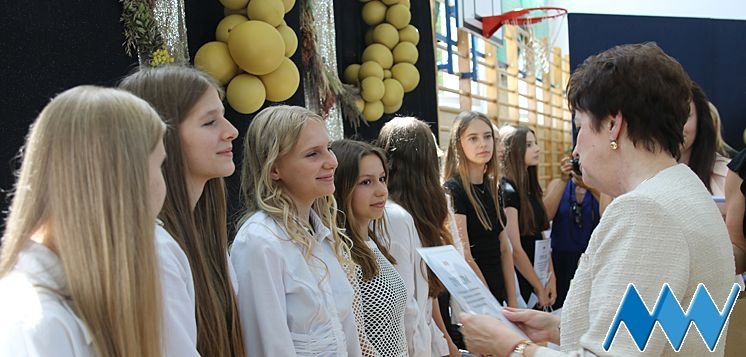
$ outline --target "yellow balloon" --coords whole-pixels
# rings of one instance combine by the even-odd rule
[[[407,93],[415,89],[419,82],[420,78],[419,73],[417,69],[413,64],[407,63],[398,63],[392,67],[392,77],[400,82],[403,88],[405,93]]]
[[[382,68],[387,69],[391,68],[393,64],[393,56],[390,50],[386,46],[377,43],[373,43],[365,48],[362,55],[362,62],[370,61],[374,61],[380,64]]]
[[[364,36],[364,42],[366,46],[371,44],[374,42],[373,39],[373,29],[371,28],[367,30]]]
[[[233,59],[239,67],[250,74],[259,75],[263,75],[271,72],[277,69],[284,59],[285,47],[284,41],[278,30],[265,22],[261,21],[251,21],[251,20],[235,26],[231,31],[228,40],[228,48]]]
[[[285,13],[287,13],[291,11],[294,6],[296,1],[294,0],[282,0],[285,9]]]
[[[298,41],[297,36],[293,30],[288,26],[282,24],[276,27],[276,28],[281,35],[284,41],[285,47],[285,51],[284,55],[287,57],[291,57],[296,51],[298,46]]]
[[[253,113],[260,109],[265,102],[266,94],[264,86],[260,79],[255,76],[248,74],[240,74],[229,82],[226,92],[226,97],[230,106],[238,112],[244,114],[248,114]]]
[[[379,101],[374,102],[366,102],[364,108],[362,112],[364,118],[368,121],[376,121],[382,117],[384,108],[383,104]]]
[[[344,82],[348,84],[354,84],[358,82],[358,76],[361,65],[359,64],[350,64],[345,68],[343,76]]]
[[[226,8],[232,10],[236,10],[241,9],[246,7],[249,1],[250,0],[219,0],[222,5]]]
[[[363,6],[362,13],[363,20],[367,25],[374,26],[384,21],[386,17],[387,7],[385,4],[380,1],[376,0],[368,2]]]
[[[401,107],[403,103],[403,100],[399,100],[395,105],[389,106],[385,106],[384,104],[384,113],[389,114],[393,114],[397,112]]]
[[[411,5],[410,2],[410,0],[399,0],[398,3],[404,6],[409,9]]]
[[[215,36],[218,41],[227,42],[231,29],[237,25],[244,22],[248,21],[248,17],[238,14],[233,14],[224,17],[218,24],[216,28],[216,32]]]
[[[746,130],[745,128],[743,133],[742,137],[743,135],[743,140],[746,145]]]
[[[384,70],[377,62],[373,61],[365,61],[360,67],[358,73],[358,79],[361,80],[368,77],[374,77],[379,79],[383,79],[384,74]]]
[[[414,64],[417,62],[418,56],[418,51],[416,47],[413,43],[409,42],[400,42],[392,51],[394,63],[399,63],[404,62]]]
[[[387,69],[385,71],[384,69],[384,74],[383,78],[386,79],[392,78],[392,74],[391,70]]]
[[[194,60],[195,67],[199,68],[213,77],[216,81],[222,85],[227,83],[239,72],[239,68],[233,60],[229,52],[228,47],[224,42],[216,41],[205,43],[205,44],[199,48],[195,55]]]
[[[391,49],[395,47],[399,41],[399,33],[397,29],[392,25],[387,23],[381,23],[374,28],[372,34],[372,38],[373,42],[379,43],[384,45],[388,48]]]
[[[260,78],[266,89],[266,98],[268,101],[279,102],[289,99],[298,89],[300,81],[300,77],[298,69],[294,63],[289,58],[284,58],[278,69],[268,74],[260,76]]]
[[[365,103],[367,103],[361,98],[357,98],[354,103],[356,108],[358,109],[358,111],[362,113],[365,107]]]
[[[400,82],[395,79],[385,79],[383,82],[385,90],[383,97],[381,98],[381,102],[386,106],[390,107],[402,102],[404,95],[404,91],[402,86]]]
[[[361,80],[361,97],[367,102],[373,102],[380,101],[384,95],[385,87],[382,80],[378,78],[374,77],[369,77]]]
[[[391,24],[398,29],[402,29],[408,25],[409,25],[411,18],[411,14],[409,9],[405,6],[400,4],[396,4],[389,7],[387,11],[385,16],[386,22]]]
[[[399,40],[403,42],[410,42],[416,45],[418,44],[420,37],[417,28],[410,24],[403,28],[399,30]]]
[[[285,13],[285,7],[282,0],[252,0],[248,3],[247,10],[248,19],[263,21],[269,24],[273,27],[277,27],[283,21],[283,17]]]
[[[223,14],[225,15],[223,16],[228,16],[230,15],[237,14],[241,15],[246,16],[246,7],[241,7],[243,8],[233,10],[233,9],[224,8]]]

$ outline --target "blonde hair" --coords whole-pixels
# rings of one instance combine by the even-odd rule
[[[149,200],[149,158],[166,130],[157,114],[146,102],[124,91],[88,86],[81,86],[66,91],[54,98],[43,110],[32,126],[21,154],[23,158],[3,239],[4,244],[0,260],[0,277],[8,274],[15,264],[20,253],[35,232],[45,232],[52,241],[62,264],[71,300],[77,317],[84,321],[93,338],[93,346],[99,356],[159,356],[161,352],[161,300],[154,237],[155,218],[142,205]]]
[[[193,209],[189,200],[186,178],[188,163],[183,152],[179,132],[180,126],[199,100],[209,91],[214,90],[222,97],[222,90],[209,75],[192,67],[179,65],[167,65],[150,68],[143,68],[123,79],[120,87],[133,93],[147,101],[156,109],[168,126],[164,139],[165,150],[169,158],[163,165],[164,178],[168,187],[165,201],[159,216],[165,228],[186,254],[189,261],[195,288],[197,332],[197,349],[203,356],[225,356],[244,357],[244,348],[236,298],[229,274],[227,258],[228,245],[227,220],[227,202],[223,177],[209,179],[205,184],[201,195]]]
[[[460,180],[464,188],[467,198],[477,213],[477,217],[485,230],[493,230],[490,218],[484,205],[477,197],[474,186],[470,184],[470,178],[467,164],[468,160],[465,155],[461,142],[461,138],[464,132],[472,122],[479,120],[487,124],[492,132],[494,142],[491,159],[486,165],[483,178],[488,190],[494,201],[495,207],[499,209],[500,202],[499,197],[499,190],[497,180],[499,179],[500,171],[497,155],[497,143],[494,138],[498,138],[498,133],[494,131],[494,126],[491,122],[484,114],[473,111],[462,112],[456,117],[452,126],[449,144],[445,159],[444,180],[454,177]],[[503,228],[505,225],[499,213],[496,218]]]
[[[306,259],[310,258],[315,242],[308,234],[307,218],[301,219],[296,215],[297,207],[282,185],[271,178],[271,171],[277,160],[291,152],[300,137],[302,130],[309,121],[323,122],[322,118],[309,110],[301,107],[280,105],[266,108],[259,112],[252,120],[245,137],[243,158],[241,170],[241,197],[246,209],[239,222],[239,226],[256,212],[263,211],[283,226],[287,232],[290,240],[299,245]],[[350,259],[349,246],[343,241],[348,239],[337,226],[337,205],[333,194],[315,199],[312,208],[319,216],[322,223],[331,230],[334,251],[339,261],[348,269],[354,265]]]
[[[721,121],[718,109],[712,102],[708,101],[708,105],[714,125],[716,136],[716,147],[717,153],[726,158],[732,158],[736,152],[722,137],[721,126]]]

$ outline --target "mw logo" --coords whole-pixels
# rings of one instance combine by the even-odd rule
[[[697,287],[686,314],[667,283],[662,286],[662,290],[651,313],[646,306],[634,284],[629,284],[610,327],[603,344],[604,351],[608,351],[622,322],[626,325],[628,331],[640,351],[644,351],[656,322],[658,322],[674,350],[678,352],[688,332],[691,323],[695,324],[702,338],[710,351],[714,351],[740,289],[739,284],[734,284],[721,312],[717,307],[706,287],[701,282]]]

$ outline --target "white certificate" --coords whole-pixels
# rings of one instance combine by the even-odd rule
[[[418,252],[426,263],[448,290],[464,312],[488,315],[498,319],[523,337],[528,337],[502,314],[502,308],[492,294],[458,252],[451,244],[437,247],[417,248]]]

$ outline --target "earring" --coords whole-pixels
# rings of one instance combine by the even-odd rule
[[[610,144],[610,148],[613,150],[617,150],[618,149],[618,145],[616,141],[615,140],[611,140]]]

